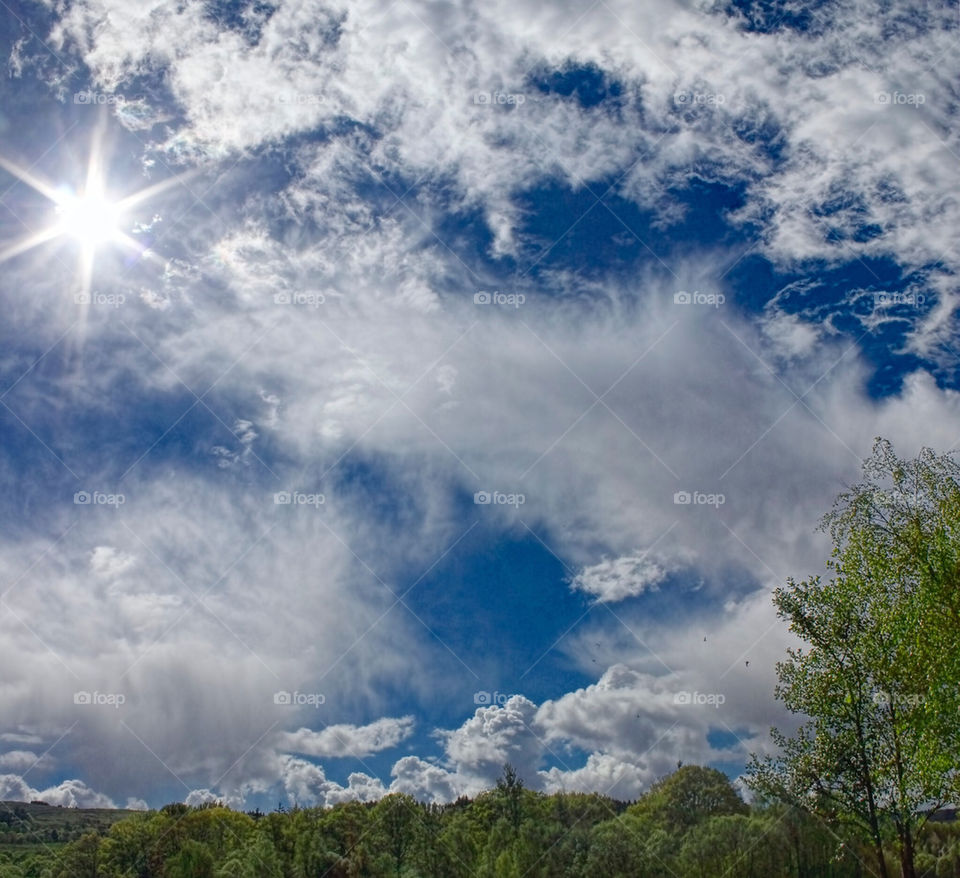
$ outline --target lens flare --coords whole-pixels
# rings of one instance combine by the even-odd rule
[[[59,224],[62,233],[74,238],[85,247],[95,247],[118,239],[120,232],[121,211],[118,205],[108,200],[101,193],[92,193],[79,196],[70,196],[58,204]]]

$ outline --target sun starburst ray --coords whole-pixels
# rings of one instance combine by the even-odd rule
[[[132,225],[131,213],[136,208],[196,175],[199,170],[191,169],[118,198],[108,188],[106,170],[108,165],[103,147],[104,129],[102,125],[94,128],[89,150],[85,179],[79,186],[55,186],[31,170],[0,155],[0,168],[50,201],[55,209],[49,225],[37,231],[31,231],[18,240],[0,242],[0,263],[62,237],[72,241],[79,249],[79,284],[81,293],[89,292],[92,281],[96,252],[110,246],[132,251],[142,259],[161,264],[162,260],[145,245],[131,237],[125,227]]]

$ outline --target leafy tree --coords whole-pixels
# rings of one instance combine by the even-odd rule
[[[373,809],[373,819],[377,824],[377,836],[381,847],[391,862],[391,871],[397,876],[402,875],[404,867],[419,834],[420,817],[417,802],[410,796],[399,792],[383,797]]]
[[[61,854],[58,875],[64,878],[101,878],[105,874],[102,868],[101,839],[96,832],[90,832],[68,845]]]
[[[669,865],[677,845],[673,839],[647,815],[632,813],[598,824],[592,830],[590,847],[583,874],[591,876],[608,876],[612,878],[660,878],[675,873]]]
[[[784,878],[790,874],[789,852],[781,842],[779,823],[754,815],[734,814],[712,817],[692,829],[685,839],[679,858],[684,874],[705,878],[716,875],[736,875],[742,878]]]
[[[321,826],[326,839],[327,856],[335,857],[335,864],[325,873],[328,878],[342,878],[365,873],[371,868],[370,812],[369,808],[358,802],[346,802],[330,810],[324,815]]]
[[[518,832],[523,815],[524,789],[523,782],[512,765],[508,763],[503,766],[503,772],[495,785],[502,814],[508,821],[513,828],[514,832]]]
[[[250,837],[241,849],[234,851],[216,873],[216,878],[283,878],[283,871],[276,851],[268,835],[263,832],[257,832]]]
[[[420,808],[420,827],[415,837],[411,855],[414,872],[428,878],[455,878],[460,875],[468,875],[472,873],[472,863],[469,859],[469,852],[461,850],[450,842],[450,838],[445,830],[447,825],[456,819],[452,808],[448,813],[442,805],[425,805]]]
[[[243,813],[239,813],[222,806],[202,806],[179,818],[177,829],[186,837],[203,844],[210,850],[216,862],[224,859],[232,852],[242,847],[253,832],[256,825],[251,817]]]
[[[777,695],[791,711],[810,717],[792,738],[771,730],[782,755],[753,760],[749,769],[756,791],[806,808],[829,819],[858,826],[872,845],[880,876],[889,877],[884,845],[893,840],[904,878],[915,878],[915,840],[925,821],[924,809],[943,803],[958,793],[957,770],[960,760],[960,585],[960,469],[949,456],[938,457],[927,448],[912,462],[898,459],[888,441],[876,440],[872,457],[864,463],[864,481],[839,496],[820,527],[830,532],[834,546],[828,566],[835,574],[827,585],[815,577],[774,591],[776,611],[809,646],[788,651],[788,660],[777,664]]]
[[[120,821],[112,826],[102,846],[104,860],[108,873],[129,878],[151,878],[150,860],[156,836],[153,830],[156,825],[155,820],[156,815],[144,813]]]
[[[628,810],[628,814],[647,815],[672,833],[682,834],[691,827],[713,816],[744,814],[749,810],[724,773],[716,769],[693,765],[685,765],[653,785],[650,791]]]
[[[163,878],[214,878],[214,859],[212,854],[206,846],[191,839],[187,839],[176,854],[167,861]]]

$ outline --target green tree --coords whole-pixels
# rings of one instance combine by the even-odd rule
[[[748,809],[726,775],[716,769],[693,765],[685,765],[658,781],[650,789],[637,803],[628,809],[628,814],[648,815],[669,832],[681,835],[693,826],[713,816],[746,814]]]
[[[215,873],[217,878],[282,878],[283,872],[278,855],[268,834],[264,832],[256,832],[248,838],[243,847],[233,852]]]
[[[502,813],[513,828],[514,832],[518,832],[523,816],[524,792],[524,786],[523,782],[512,765],[508,763],[503,766],[503,773],[496,783],[496,790]]]
[[[831,534],[834,548],[827,567],[835,574],[826,585],[816,576],[798,583],[791,579],[773,594],[778,614],[808,646],[788,651],[788,661],[778,663],[776,695],[791,711],[809,717],[793,737],[771,730],[781,755],[751,760],[751,785],[761,794],[795,804],[828,818],[857,825],[872,846],[881,877],[890,876],[883,846],[893,841],[904,878],[915,878],[914,847],[929,808],[956,797],[960,742],[960,560],[960,467],[948,456],[939,457],[927,448],[912,462],[899,459],[888,442],[877,439],[872,456],[864,464],[864,480],[840,496],[820,527]]]
[[[334,862],[324,874],[329,878],[341,878],[368,873],[371,867],[370,844],[370,808],[359,802],[351,801],[339,805],[327,811],[322,818],[321,829],[325,838],[325,855]]]
[[[736,814],[712,817],[692,829],[685,838],[679,857],[685,875],[707,878],[717,875],[736,875],[740,878],[787,878],[790,874],[789,850],[783,843],[780,825],[761,816]]]
[[[102,867],[101,840],[99,835],[95,832],[88,832],[75,841],[66,846],[61,855],[57,875],[66,878],[101,878],[104,874]]]
[[[590,876],[603,876],[611,878],[659,878],[678,874],[672,866],[672,859],[678,847],[676,840],[649,815],[634,812],[597,824],[591,832],[590,846],[583,874]]]
[[[421,824],[415,839],[412,854],[413,870],[426,878],[456,878],[456,876],[472,874],[472,863],[468,846],[461,847],[452,843],[447,828],[454,820],[454,810],[449,811],[449,816],[442,805],[424,805],[420,812]]]
[[[187,839],[176,854],[167,860],[163,878],[214,878],[214,859],[212,854],[206,846],[191,839]]]
[[[156,837],[154,819],[156,815],[145,813],[132,816],[120,821],[112,826],[102,846],[104,862],[108,869],[108,873],[129,878],[150,878],[151,867],[150,863]]]
[[[410,795],[399,793],[393,793],[382,798],[374,807],[372,816],[377,825],[376,840],[390,862],[390,870],[397,876],[401,876],[419,834],[420,824],[419,805]]]
[[[242,848],[248,838],[252,835],[257,824],[249,815],[233,811],[220,805],[210,806],[205,805],[194,809],[178,818],[176,829],[182,836],[203,844],[213,855],[215,862],[219,862],[227,858],[233,851]]]

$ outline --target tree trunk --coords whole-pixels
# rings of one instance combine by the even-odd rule
[[[912,833],[908,827],[901,837],[900,853],[901,857],[901,878],[916,878],[916,874],[914,864],[914,854]]]
[[[889,874],[886,863],[882,843],[879,839],[875,839],[875,852],[878,862],[880,878],[889,878]]]

